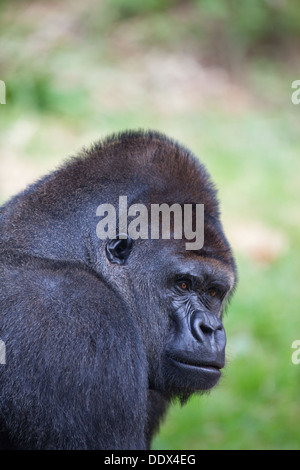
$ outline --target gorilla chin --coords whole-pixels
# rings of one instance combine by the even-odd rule
[[[186,360],[178,357],[172,357],[166,354],[166,367],[172,375],[172,387],[178,389],[178,393],[182,389],[191,393],[198,391],[206,391],[212,389],[218,382],[222,374],[220,365],[214,364],[208,364],[197,362],[186,362]]]

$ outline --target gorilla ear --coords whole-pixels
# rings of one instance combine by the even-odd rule
[[[126,234],[118,234],[116,238],[108,241],[106,245],[106,255],[109,261],[116,264],[123,265],[125,264],[131,252],[133,243],[131,238]],[[119,238],[122,236],[124,238]]]

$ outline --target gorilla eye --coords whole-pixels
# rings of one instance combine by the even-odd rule
[[[221,300],[223,296],[223,294],[221,290],[217,288],[211,288],[206,291],[206,294],[210,297],[215,299],[219,299]]]
[[[178,284],[181,289],[186,290],[188,288],[187,283],[183,282],[181,282]]]
[[[184,291],[188,291],[190,288],[190,281],[188,280],[179,280],[178,282],[177,280],[177,285],[180,289]]]

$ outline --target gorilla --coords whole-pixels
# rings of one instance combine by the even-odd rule
[[[205,393],[217,384],[224,366],[226,337],[221,317],[236,285],[236,265],[228,242],[222,228],[216,191],[205,168],[188,149],[158,132],[137,130],[120,133],[95,144],[69,160],[60,168],[39,180],[17,195],[0,208],[0,338],[5,346],[5,364],[0,364],[0,449],[148,449],[171,400],[178,399],[185,403],[192,393]],[[120,233],[120,217],[116,219],[117,230],[114,236],[106,223],[107,237],[99,238],[96,228],[100,221],[98,205],[118,206],[120,196],[127,197],[128,205],[142,204],[147,208],[154,204],[189,205],[193,208],[193,227],[195,227],[195,208],[197,204],[204,204],[204,242],[200,249],[186,249],[187,236],[175,237],[175,217],[170,217],[171,237],[132,237],[127,233]]]

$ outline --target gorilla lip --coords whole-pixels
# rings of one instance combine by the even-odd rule
[[[213,363],[204,363],[198,362],[188,361],[182,358],[174,357],[167,355],[168,358],[173,362],[180,365],[180,366],[194,368],[200,369],[204,369],[208,371],[212,371],[221,373],[220,370],[222,367],[221,365]]]

